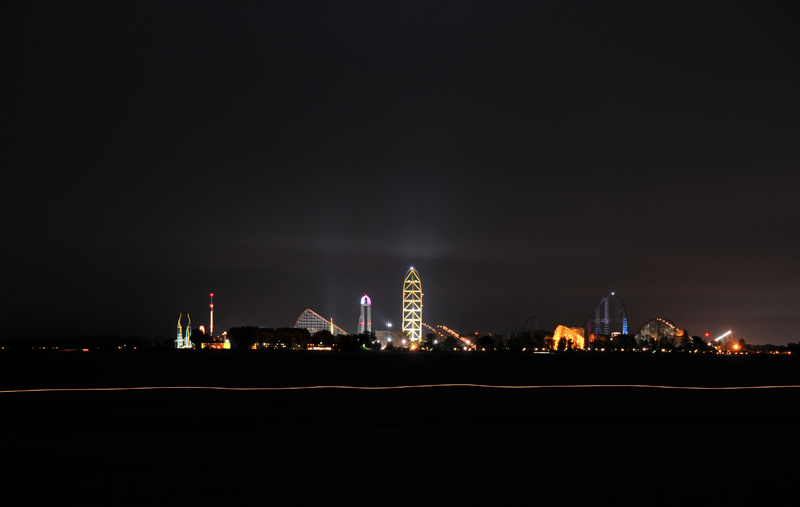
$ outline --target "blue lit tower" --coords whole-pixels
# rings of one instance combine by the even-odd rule
[[[367,333],[372,335],[371,322],[371,301],[369,297],[365,294],[361,299],[360,304],[360,316],[358,330],[358,334]]]
[[[597,335],[628,334],[628,327],[626,309],[623,301],[612,292],[603,298],[594,311],[587,320],[586,325],[587,332]]]

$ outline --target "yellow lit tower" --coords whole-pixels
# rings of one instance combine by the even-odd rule
[[[405,277],[403,288],[403,302],[402,325],[402,331],[408,335],[412,342],[419,343],[422,337],[422,298],[421,281],[417,271],[411,266]]]

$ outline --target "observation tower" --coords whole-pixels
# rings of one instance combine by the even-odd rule
[[[214,312],[213,298],[214,294],[212,292],[210,295],[210,324],[209,335],[212,339],[213,341],[213,310]]]
[[[366,294],[361,298],[360,307],[360,316],[358,330],[358,334],[361,334],[365,333],[372,334],[371,323],[371,300]]]
[[[403,291],[402,332],[408,333],[408,337],[414,342],[419,343],[422,337],[422,298],[421,281],[417,271],[412,266],[407,273],[404,280]]]

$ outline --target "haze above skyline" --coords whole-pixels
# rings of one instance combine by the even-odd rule
[[[117,2],[74,5],[10,1],[0,17],[6,140],[7,275],[2,298],[6,332],[16,336],[103,334],[171,336],[179,312],[192,314],[192,325],[208,324],[208,293],[215,292],[215,320],[233,316],[250,325],[287,328],[307,307],[354,333],[362,295],[372,297],[374,329],[400,324],[402,279],[411,265],[419,271],[424,293],[423,322],[469,332],[518,331],[528,317],[536,316],[546,328],[581,326],[603,296],[613,291],[624,299],[632,332],[654,317],[666,318],[695,335],[733,332],[750,343],[797,343],[800,238],[797,231],[800,148],[798,44],[792,16],[775,4],[748,2],[535,2],[315,3]]]

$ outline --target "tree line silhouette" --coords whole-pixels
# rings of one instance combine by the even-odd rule
[[[193,331],[191,339],[195,349],[201,349],[204,343],[219,343],[221,339],[228,339],[231,349],[248,350],[308,350],[314,348],[327,348],[346,351],[391,350],[401,349],[390,343],[381,343],[372,335],[367,333],[352,335],[339,334],[334,335],[325,329],[312,334],[306,329],[296,328],[269,328],[245,326],[231,328],[225,337],[213,339],[199,330]],[[176,348],[175,338],[156,337],[79,336],[75,337],[8,337],[0,339],[0,350],[172,350]],[[555,342],[550,334],[541,330],[512,333],[508,336],[488,334],[474,337],[475,350],[482,352],[534,352],[539,351],[562,352],[579,352],[574,343],[565,339]],[[713,350],[700,336],[683,337],[677,342],[666,340],[650,340],[645,343],[637,342],[633,334],[622,334],[615,336],[591,335],[584,347],[597,351],[631,351],[645,347],[650,350],[684,352],[709,352]],[[429,332],[418,346],[419,350],[434,351],[459,351],[467,348],[463,342],[451,336],[443,337]],[[800,343],[790,343],[786,345],[748,344],[741,338],[738,342],[740,351],[763,353],[788,353],[800,355]]]

